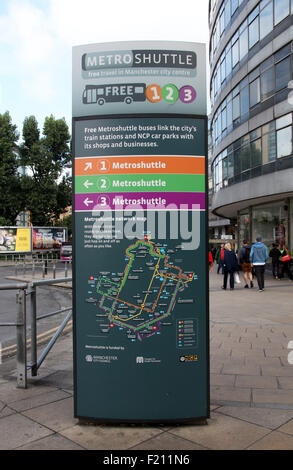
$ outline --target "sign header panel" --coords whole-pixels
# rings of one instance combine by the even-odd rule
[[[134,113],[175,113],[201,115],[206,115],[206,69],[200,64],[205,64],[206,60],[205,44],[178,42],[149,41],[147,42],[127,42],[96,44],[73,47],[73,117],[97,115],[127,114]]]

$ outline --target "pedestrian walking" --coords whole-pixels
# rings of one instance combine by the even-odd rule
[[[272,274],[274,278],[279,279],[280,279],[279,272],[279,260],[281,256],[281,253],[276,243],[272,243],[272,248],[269,253],[269,257],[273,258],[272,259]]]
[[[215,256],[217,251],[217,249],[215,245],[211,251],[213,258],[213,260],[215,260]]]
[[[251,248],[248,244],[248,240],[243,240],[243,245],[240,250],[239,253],[238,261],[243,273],[244,280],[245,284],[244,288],[249,288],[249,281],[250,283],[250,287],[253,288],[254,286],[253,282],[252,267],[250,260],[250,254]]]
[[[238,269],[238,263],[237,258],[235,253],[232,249],[230,243],[226,243],[224,246],[225,250],[224,251],[224,258],[223,262],[224,272],[224,280],[223,284],[222,289],[226,290],[227,286],[228,276],[229,275],[230,290],[234,290],[234,273],[239,270]]]
[[[266,246],[262,242],[262,237],[258,235],[256,238],[256,243],[252,245],[250,253],[250,261],[253,266],[257,280],[260,293],[264,290],[264,279],[265,265],[268,258],[268,250]]]
[[[293,276],[291,271],[290,268],[291,257],[289,251],[286,247],[285,245],[279,247],[280,256],[279,260],[280,266],[280,279],[284,278],[284,274],[286,273],[287,274],[289,279],[293,281]]]
[[[212,272],[213,270],[213,264],[214,260],[213,259],[212,253],[213,252],[209,251],[209,271]]]
[[[224,270],[223,266],[225,246],[226,245],[222,244],[221,245],[217,250],[215,257],[216,261],[218,265],[217,272],[218,275],[220,270],[221,270],[221,273],[224,274]]]

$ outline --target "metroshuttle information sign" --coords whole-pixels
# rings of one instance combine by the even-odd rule
[[[75,47],[73,55],[73,132],[74,154],[74,344],[75,416],[99,421],[134,422],[173,422],[188,421],[209,416],[208,289],[207,250],[207,146],[205,48],[203,44],[163,42],[138,42],[99,44]]]

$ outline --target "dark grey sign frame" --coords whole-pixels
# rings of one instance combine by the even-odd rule
[[[73,217],[72,234],[72,250],[73,262],[72,266],[73,284],[73,361],[74,395],[74,417],[79,419],[81,423],[110,424],[152,424],[187,424],[198,423],[210,417],[210,349],[209,344],[210,340],[209,329],[210,316],[209,309],[209,265],[208,261],[209,257],[208,220],[208,124],[208,120],[207,116],[200,115],[180,114],[126,114],[104,115],[92,115],[72,118],[72,157],[73,179],[72,190],[73,198],[72,213]],[[77,357],[76,334],[77,330],[76,319],[76,278],[77,274],[76,259],[75,193],[75,124],[77,121],[92,120],[115,119],[132,119],[130,118],[138,119],[143,118],[194,119],[200,119],[204,121],[204,125],[205,133],[204,137],[205,159],[205,233],[206,237],[205,250],[205,255],[206,265],[205,270],[206,274],[205,283],[206,288],[205,293],[206,319],[206,376],[207,380],[206,385],[206,392],[207,414],[203,416],[178,419],[129,419],[95,418],[88,416],[80,416],[77,412],[77,399],[76,395],[77,385]]]

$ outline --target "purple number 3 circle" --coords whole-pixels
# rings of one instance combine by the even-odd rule
[[[181,101],[184,103],[191,103],[195,100],[197,95],[195,89],[191,86],[185,86],[180,89],[180,91],[179,96]]]

